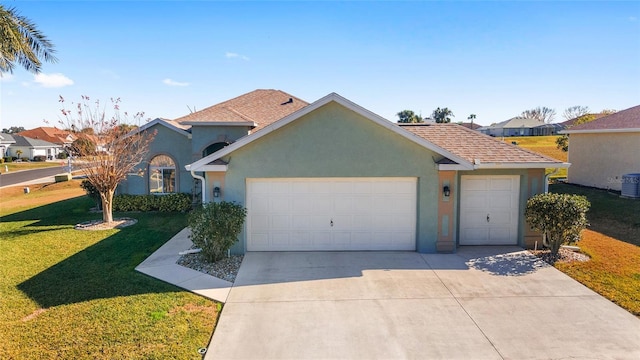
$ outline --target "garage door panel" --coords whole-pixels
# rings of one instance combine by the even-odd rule
[[[482,176],[465,176],[461,177],[460,233],[460,245],[515,245],[518,241],[519,185],[520,177],[516,175]]]
[[[416,195],[417,187],[415,178],[341,178],[293,179],[251,179],[247,181],[248,234],[247,251],[315,250],[415,250],[416,212]]]
[[[489,189],[491,190],[506,191],[511,192],[513,189],[513,182],[511,179],[505,178],[493,178],[489,179]]]

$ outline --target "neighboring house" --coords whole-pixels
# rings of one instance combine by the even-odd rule
[[[235,105],[229,107],[218,105],[172,122],[156,119],[143,130],[158,129],[158,135],[152,147],[153,158],[163,156],[149,167],[151,174],[160,168],[159,175],[140,176],[139,187],[147,181],[157,181],[140,193],[148,193],[165,186],[161,178],[181,191],[190,190],[184,183],[190,174],[203,180],[203,201],[233,201],[246,207],[248,211],[244,229],[231,252],[270,251],[408,250],[423,252],[454,251],[458,245],[510,245],[531,246],[541,238],[525,224],[524,211],[527,199],[545,189],[545,168],[567,168],[568,164],[508,144],[455,124],[395,124],[334,93],[328,95],[309,105],[293,96],[291,102],[272,100],[286,93],[271,91],[258,101],[250,100],[256,92],[238,97]],[[167,168],[180,172],[174,183]],[[177,170],[184,165],[188,173]],[[184,162],[188,158],[200,160]]]
[[[529,118],[516,117],[496,124],[480,128],[477,130],[489,136],[498,137],[525,136],[542,136],[555,135],[565,128],[560,124],[556,123],[550,124],[546,124],[538,120]]]
[[[8,149],[7,156],[12,156],[22,158],[26,157],[31,160],[36,156],[45,156],[49,159],[53,159],[57,154],[63,150],[62,145],[57,144],[38,139],[34,139],[18,135],[14,135],[15,143]],[[18,155],[18,151],[20,151],[20,155]]]
[[[9,156],[8,153],[8,148],[13,144],[15,144],[15,139],[14,139],[12,134],[2,133],[0,133],[0,158],[4,158],[5,156]]]
[[[622,175],[632,173],[640,173],[640,105],[597,119],[588,123],[574,126],[562,132],[569,135],[569,148],[568,159],[572,165],[568,173],[568,182],[588,186],[605,189],[622,190]]]
[[[39,127],[14,134],[15,135],[22,136],[28,138],[55,144],[60,146],[55,147],[55,151],[50,154],[47,154],[48,157],[55,158],[59,153],[64,152],[66,148],[72,144],[77,138],[77,136],[70,132],[65,130],[59,129],[55,127]]]

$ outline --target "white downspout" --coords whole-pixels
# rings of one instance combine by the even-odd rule
[[[190,172],[192,176],[193,177],[200,180],[202,189],[201,188],[202,196],[202,204],[204,205],[206,202],[206,194],[205,179],[203,176],[197,175],[196,175],[194,170],[190,170]]]
[[[544,188],[544,192],[545,194],[548,193],[549,182],[549,178],[554,175],[558,173],[560,170],[560,168],[555,168],[555,170],[554,171],[550,173],[545,175],[544,180],[545,178]],[[547,234],[543,234],[543,245],[547,247],[550,247],[550,245],[547,240],[546,235]]]
[[[556,174],[560,171],[560,168],[555,168],[555,169],[552,173],[546,174],[544,180],[545,178],[544,189],[544,193],[548,193],[549,181],[550,176],[552,176]]]

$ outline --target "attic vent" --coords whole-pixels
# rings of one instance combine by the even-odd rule
[[[293,103],[293,98],[289,98],[286,102],[281,103],[281,105],[285,105],[288,104]]]
[[[621,195],[626,197],[635,198],[640,198],[640,173],[635,173],[633,174],[626,174],[622,176],[622,182]]]

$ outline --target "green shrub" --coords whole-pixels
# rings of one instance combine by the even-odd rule
[[[95,187],[90,181],[86,179],[82,181],[80,185],[84,190],[89,197],[95,201],[98,208],[100,211],[102,208],[102,201],[100,195],[98,191]]]
[[[57,159],[66,159],[68,158],[68,154],[65,152],[60,152],[62,153],[58,153],[56,156]]]
[[[9,163],[11,163],[13,161],[12,157],[8,156],[7,156],[3,158],[4,162]]]
[[[187,220],[191,230],[190,238],[196,246],[202,249],[202,253],[208,261],[215,262],[225,257],[228,251],[236,241],[241,230],[246,217],[246,209],[240,205],[231,202],[208,203],[192,212]]]
[[[560,246],[565,243],[573,243],[580,240],[582,230],[588,225],[586,214],[590,207],[590,203],[585,196],[566,194],[547,193],[536,195],[528,200],[525,213],[526,220],[531,225],[534,230],[542,232],[549,244],[553,256],[556,257]]]
[[[144,212],[149,211],[174,212],[184,212],[191,209],[191,195],[186,193],[172,193],[174,194],[158,195],[136,195],[122,194],[114,196],[113,211],[125,212],[130,211],[140,211]]]
[[[31,160],[27,157],[23,157],[20,159],[24,162],[28,162]]]
[[[33,161],[38,162],[44,162],[46,160],[46,156],[42,155],[38,155],[33,157]]]

